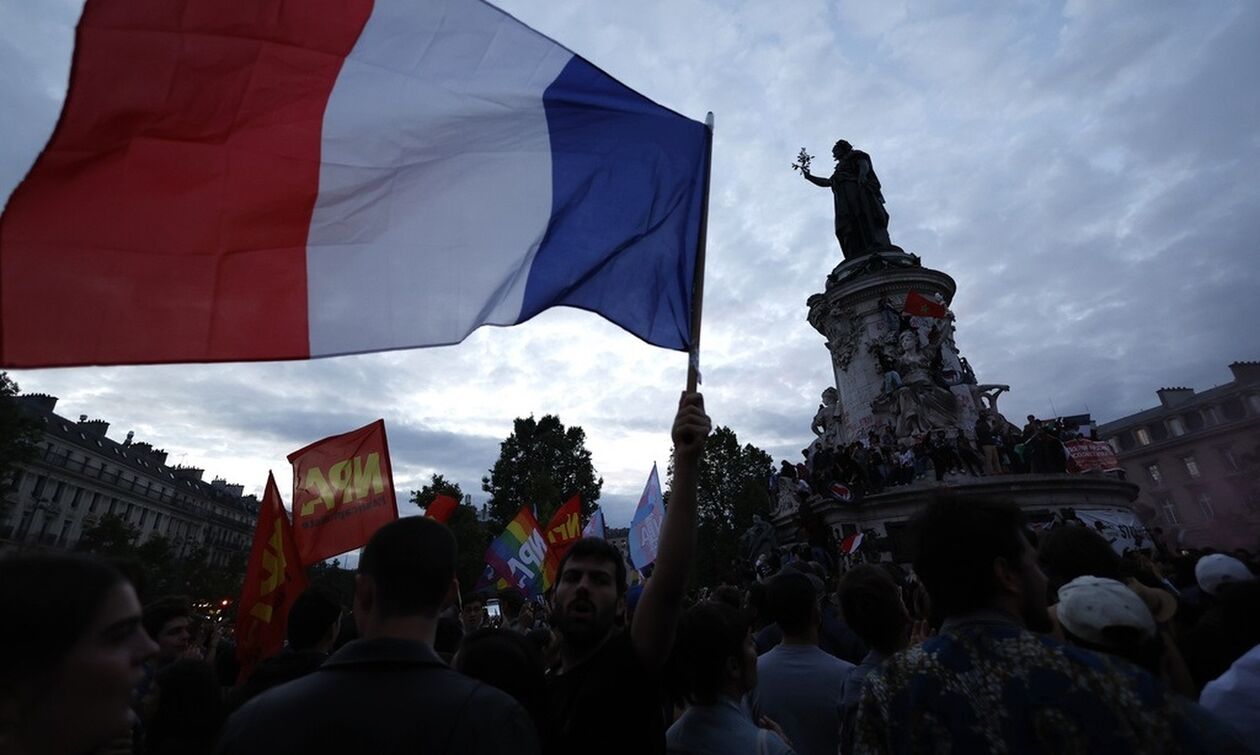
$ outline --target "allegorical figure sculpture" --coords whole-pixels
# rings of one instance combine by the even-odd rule
[[[741,535],[740,540],[743,558],[754,564],[758,557],[778,547],[778,540],[773,525],[765,521],[758,515],[754,514],[752,525]]]
[[[884,201],[879,180],[873,169],[870,157],[867,153],[854,149],[847,141],[841,140],[834,145],[833,155],[838,163],[830,179],[814,176],[809,171],[809,156],[802,151],[799,163],[794,165],[807,180],[818,186],[831,188],[834,196],[835,218],[835,232],[845,259],[849,260],[880,251],[900,251],[891,244],[888,232],[889,217],[884,208]]]

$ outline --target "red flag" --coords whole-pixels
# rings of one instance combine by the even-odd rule
[[[307,579],[300,563],[289,519],[285,511],[273,476],[270,472],[261,506],[240,598],[236,625],[237,643],[237,658],[241,666],[239,679],[246,679],[259,661],[280,651],[285,639],[287,614],[294,601],[307,586]]]
[[[946,318],[947,310],[945,305],[933,299],[924,296],[912,290],[907,296],[903,309],[903,314],[936,318]]]
[[[580,538],[582,529],[580,519],[581,502],[580,495],[575,494],[562,506],[555,513],[546,528],[545,535],[547,543],[558,562],[565,554],[574,541]]]
[[[1076,473],[1082,473],[1094,471],[1104,472],[1117,471],[1120,467],[1114,450],[1107,442],[1095,441],[1084,439],[1069,440],[1063,444],[1068,454],[1067,467],[1069,472]]]
[[[435,519],[437,521],[445,524],[454,513],[460,502],[451,496],[440,494],[439,493],[426,509],[425,516]]]
[[[287,459],[293,464],[293,498],[294,534],[302,564],[308,565],[363,546],[379,527],[398,518],[396,502],[383,419],[352,432],[326,438],[290,454]]]

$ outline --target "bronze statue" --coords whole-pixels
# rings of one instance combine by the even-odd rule
[[[809,181],[818,186],[831,188],[834,196],[835,212],[835,232],[845,259],[850,260],[880,251],[902,251],[891,244],[887,228],[889,217],[885,209],[880,183],[873,169],[870,157],[867,153],[854,149],[847,141],[839,140],[833,148],[833,155],[838,163],[831,178],[820,178],[809,173],[809,157],[802,148],[797,164],[792,165]]]

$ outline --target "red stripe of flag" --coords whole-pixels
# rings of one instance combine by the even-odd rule
[[[12,366],[42,366],[73,363],[298,358],[308,355],[305,248],[318,185],[322,119],[331,90],[370,13],[372,0],[182,0],[88,0],[79,24],[69,90],[61,118],[48,146],[12,197],[0,227],[0,362]]]

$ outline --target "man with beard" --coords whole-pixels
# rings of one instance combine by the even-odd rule
[[[618,619],[625,616],[626,569],[621,553],[611,544],[595,537],[577,541],[562,559],[552,599],[552,619],[559,636],[560,669],[549,680],[549,706],[559,734],[557,753],[664,753],[665,747],[661,692],[663,667],[672,647],[695,545],[698,463],[711,426],[699,393],[684,393],[671,431],[674,444],[674,475],[668,507],[661,528],[653,574],[643,590],[629,627],[619,627]]]
[[[929,594],[934,613],[944,619],[937,636],[893,656],[867,677],[857,715],[855,752],[1121,752],[1134,753],[1215,751],[1216,744],[1202,717],[1143,670],[1115,658],[1095,654],[1038,634],[1052,629],[1046,607],[1047,585],[1018,507],[1007,502],[944,497],[929,504],[912,522],[914,569]]]

